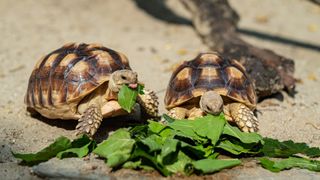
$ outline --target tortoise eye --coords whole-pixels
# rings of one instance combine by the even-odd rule
[[[206,104],[206,108],[208,111],[212,111],[211,107],[207,105]]]
[[[126,80],[127,80],[127,77],[123,75],[121,75],[121,79]]]

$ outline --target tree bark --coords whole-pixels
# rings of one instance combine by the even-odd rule
[[[265,97],[285,89],[291,94],[293,93],[295,85],[295,80],[293,76],[294,70],[294,64],[293,60],[287,58],[277,54],[270,50],[258,48],[242,40],[237,33],[237,24],[239,20],[239,16],[237,14],[230,6],[227,0],[180,0],[187,9],[191,12],[193,25],[198,33],[206,44],[213,50],[217,51],[230,58],[238,60],[242,64],[243,64],[255,85],[258,97]]]

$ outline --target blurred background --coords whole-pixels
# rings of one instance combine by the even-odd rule
[[[0,142],[0,174],[6,174],[10,177],[17,178],[29,175],[29,171],[24,167],[18,166],[10,154],[8,148],[18,151],[28,152],[38,150],[51,142],[60,135],[74,137],[73,131],[75,124],[67,125],[58,122],[52,123],[35,119],[26,114],[25,107],[23,101],[29,76],[37,60],[46,54],[70,42],[100,43],[107,47],[126,54],[133,69],[138,72],[140,80],[144,82],[148,88],[156,91],[160,98],[160,107],[161,113],[165,112],[163,104],[164,93],[173,68],[181,61],[193,59],[199,52],[205,52],[210,50],[202,41],[192,25],[191,15],[179,1],[173,0],[119,0],[115,1],[107,0],[46,0],[23,0],[18,1],[0,0],[0,34],[1,38],[0,49]],[[290,97],[285,93],[281,93],[281,98],[277,96],[266,99],[259,103],[257,110],[261,134],[280,139],[289,139],[306,142],[314,146],[320,146],[320,96],[319,92],[320,84],[320,6],[315,1],[301,0],[270,0],[266,1],[254,0],[229,0],[230,5],[240,15],[239,32],[242,38],[253,45],[272,50],[295,61],[295,76],[298,80],[295,98]]]

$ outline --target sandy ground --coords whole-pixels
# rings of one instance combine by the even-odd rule
[[[30,117],[26,112],[23,101],[29,76],[37,60],[44,55],[68,42],[98,42],[110,48],[123,52],[129,57],[132,68],[138,72],[140,80],[144,82],[148,88],[156,90],[160,98],[160,110],[164,113],[163,102],[164,92],[173,66],[179,61],[192,59],[197,53],[207,51],[207,47],[202,43],[191,26],[167,22],[152,16],[137,6],[135,2],[130,0],[106,1],[73,0],[67,1],[58,0],[44,1],[27,0],[21,1],[0,0],[0,31],[1,37],[0,52],[0,175],[5,179],[12,179],[37,178],[29,173],[29,168],[17,165],[16,160],[11,157],[9,149],[21,152],[32,152],[37,151],[46,146],[59,136],[63,135],[74,139],[74,132],[75,122],[66,122]],[[271,49],[278,53],[291,58],[295,60],[296,66],[295,76],[299,81],[294,99],[285,93],[281,93],[271,98],[266,99],[258,104],[258,118],[260,122],[260,133],[265,136],[286,140],[302,141],[314,146],[320,146],[320,96],[318,88],[320,87],[320,7],[313,4],[308,1],[296,0],[271,0],[267,1],[251,0],[236,1],[232,0],[231,5],[237,10],[241,17],[240,28],[242,32],[243,38],[258,46]],[[188,18],[188,14],[176,0],[171,0],[166,3],[179,15]],[[311,172],[301,171],[303,175],[313,174]],[[249,32],[259,32],[259,35]]]

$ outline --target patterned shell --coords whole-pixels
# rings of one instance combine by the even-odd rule
[[[181,105],[194,98],[203,95],[203,93],[209,90],[214,90],[219,94],[232,100],[246,104],[249,108],[254,109],[256,105],[257,98],[252,84],[242,65],[235,60],[224,58],[217,53],[204,53],[199,55],[193,60],[183,62],[172,74],[165,96],[165,104],[167,109],[169,109]]]
[[[39,109],[45,108],[48,109],[54,109],[67,104],[77,105],[81,100],[85,96],[94,90],[100,85],[108,80],[111,73],[117,70],[124,69],[130,69],[127,58],[122,54],[97,44],[80,44],[70,43],[52,52],[41,59],[36,65],[30,77],[27,92],[25,98],[25,102],[28,107]]]

